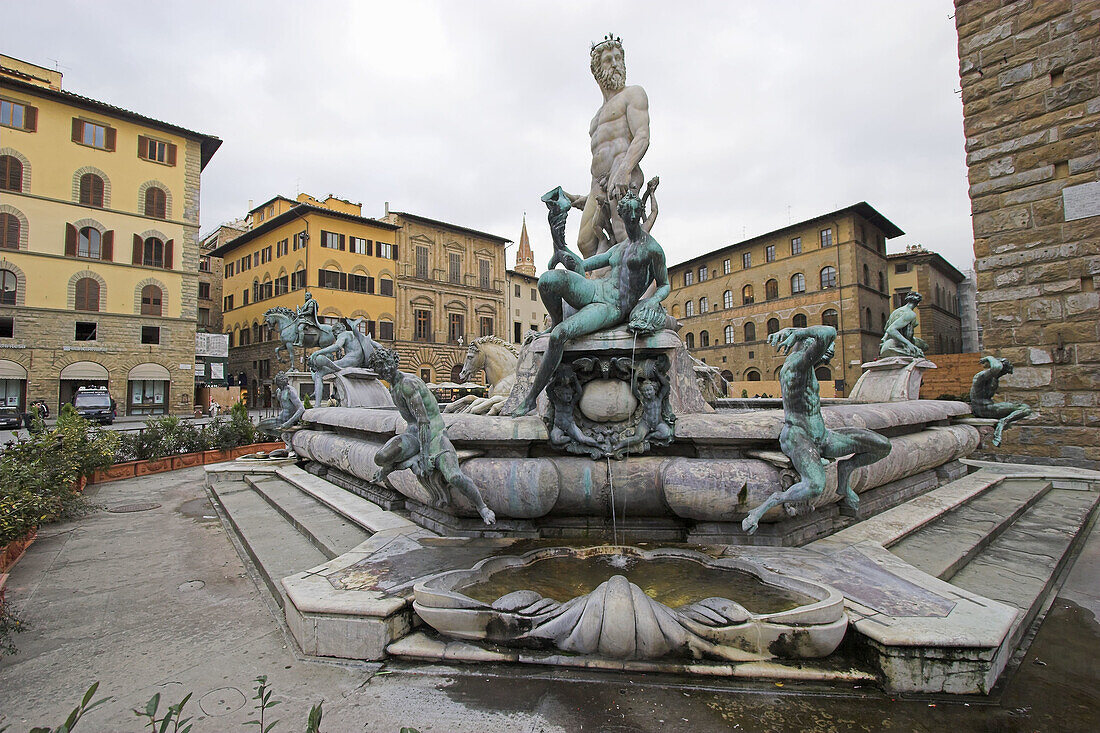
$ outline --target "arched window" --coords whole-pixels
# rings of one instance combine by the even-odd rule
[[[870,279],[869,266],[865,263],[863,266],[863,284],[868,287],[870,287],[871,283]]]
[[[867,330],[872,330],[873,328],[872,311],[868,306],[865,310],[865,322]]]
[[[754,301],[753,285],[748,284],[743,287],[742,292],[742,298],[743,304],[752,304]]]
[[[831,326],[838,329],[839,313],[834,309],[828,309],[823,312],[821,317],[823,325]]]
[[[99,231],[93,227],[82,227],[78,232],[77,251],[77,256],[95,259],[100,259],[102,252],[101,236]]]
[[[141,315],[162,316],[162,291],[158,286],[150,284],[143,287],[141,294]]]
[[[262,343],[262,330],[260,325],[258,322],[254,322],[251,327],[252,331],[252,343]]]
[[[15,305],[16,303],[18,282],[16,274],[9,270],[4,269],[0,271],[0,305]]]
[[[799,313],[794,315],[792,321],[793,327],[798,328],[803,328],[807,327],[807,315]]]
[[[779,296],[778,281],[774,279],[770,279],[765,283],[766,300],[773,300],[778,299]]]
[[[165,246],[163,241],[156,237],[149,237],[144,240],[142,263],[145,266],[158,267],[164,267],[164,254]]]
[[[156,187],[151,187],[146,190],[144,206],[146,216],[158,218],[162,219],[166,218],[166,193],[163,189]]]
[[[837,283],[837,269],[831,266],[827,266],[820,271],[820,285],[821,289],[827,289],[836,287]]]
[[[699,310],[700,314],[709,312],[709,303],[708,298],[704,296],[699,299]]]
[[[104,204],[104,182],[102,178],[96,174],[92,173],[86,173],[81,176],[79,183],[79,202],[83,205],[98,207],[102,208]]]
[[[91,278],[82,278],[76,282],[75,289],[75,309],[83,311],[100,311],[100,286],[98,282]]]
[[[0,158],[0,189],[8,190],[18,192],[22,192],[23,176],[23,163],[17,158],[10,155],[2,155]]]
[[[746,372],[745,376],[745,380],[754,382],[761,381],[761,375],[759,371],[755,369],[751,369]]]
[[[699,347],[710,347],[709,331],[704,330],[700,332],[699,341]]]
[[[452,366],[450,374],[450,381],[457,383],[461,383],[461,378],[462,364],[456,364]]]
[[[819,382],[828,381],[832,379],[831,371],[828,367],[824,366],[818,366],[815,370],[815,375]]]
[[[879,292],[886,292],[885,275],[881,270],[878,274],[878,288]]]
[[[770,318],[767,322],[767,331],[768,335],[776,333],[780,330],[780,324],[778,318]]]
[[[21,222],[15,215],[8,213],[0,213],[0,248],[13,249],[18,249],[21,232]]]
[[[726,290],[723,294],[723,309],[729,309],[733,307],[733,296],[731,290]]]
[[[685,335],[684,339],[685,345],[688,349],[693,349],[695,345],[695,341],[694,334],[689,332]]]
[[[747,342],[756,341],[755,323],[750,321],[745,323],[743,328],[744,336],[744,340]]]
[[[791,278],[791,294],[797,294],[805,292],[806,287],[804,274],[800,273],[795,273]]]
[[[684,313],[685,317],[690,317],[694,315],[694,301],[689,300],[684,303]]]
[[[724,327],[724,340],[726,344],[730,344],[734,343],[734,328],[731,324]]]

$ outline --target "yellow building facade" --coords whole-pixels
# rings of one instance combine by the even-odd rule
[[[107,386],[122,414],[191,413],[197,289],[200,173],[220,144],[221,140],[62,90],[60,73],[4,56],[0,60],[0,258],[0,380],[5,380],[3,399],[9,407],[40,399],[56,407],[70,400],[78,386]]]
[[[965,280],[965,276],[939,254],[925,249],[919,245],[909,245],[905,251],[889,255],[888,279],[892,295],[892,307],[897,308],[904,304],[905,294],[911,291],[920,292],[922,300],[918,307],[918,323],[914,334],[928,343],[927,355],[958,353],[962,351],[962,327],[959,297],[959,284]]]
[[[248,219],[250,230],[210,251],[209,255],[222,261],[222,324],[230,340],[229,372],[237,385],[248,388],[250,405],[270,406],[274,374],[292,365],[276,360],[275,350],[281,343],[279,336],[264,324],[264,313],[277,305],[294,310],[303,304],[307,290],[318,303],[320,317],[362,319],[362,327],[383,343],[395,340],[396,307],[395,225],[361,216],[361,206],[331,196],[323,201],[302,193],[294,200],[278,196],[250,210]]]

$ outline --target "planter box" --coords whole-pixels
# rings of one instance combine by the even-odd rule
[[[130,478],[136,476],[136,461],[115,464],[106,468],[95,470],[92,475],[91,480],[92,483],[106,482]]]
[[[172,469],[172,462],[171,458],[163,458],[137,462],[135,468],[135,475],[140,476],[158,473],[168,471]]]
[[[175,470],[188,467],[203,465],[203,454],[199,452],[177,455],[171,457],[171,469]]]
[[[202,453],[204,464],[209,464],[218,463],[230,460],[230,452],[227,450],[209,450]]]
[[[36,537],[37,528],[27,533],[24,537],[10,542],[6,545],[0,547],[0,573],[7,573],[23,555],[28,547],[31,545]]]

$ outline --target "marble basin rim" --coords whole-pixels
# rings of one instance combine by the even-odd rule
[[[678,548],[643,549],[631,546],[606,545],[590,547],[546,547],[518,555],[485,558],[470,568],[443,572],[416,582],[413,607],[418,616],[444,636],[460,639],[530,647],[532,639],[521,631],[527,630],[522,613],[495,606],[512,592],[490,603],[478,601],[457,590],[508,569],[557,558],[597,559],[605,556],[624,555],[640,562],[669,559],[695,562],[712,569],[738,571],[755,576],[760,582],[806,598],[807,602],[793,608],[769,613],[754,613],[737,603],[737,586],[731,584],[729,600],[745,614],[735,623],[701,626],[687,622],[689,641],[679,649],[649,655],[635,650],[632,655],[611,654],[618,657],[657,658],[672,652],[741,662],[779,657],[809,658],[829,656],[840,643],[847,628],[843,594],[828,586],[794,576],[783,575],[742,559],[713,557],[699,552]],[[594,595],[615,577],[576,599],[562,599],[561,606]],[[631,618],[621,622],[633,635],[635,626]],[[671,610],[674,614],[698,604],[691,603]],[[548,642],[566,651],[577,651],[556,642]],[[665,609],[669,608],[651,598],[651,603]]]

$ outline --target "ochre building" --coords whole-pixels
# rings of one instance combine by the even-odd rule
[[[0,401],[18,407],[39,398],[58,409],[81,386],[108,386],[121,414],[191,413],[199,268],[199,176],[221,143],[219,139],[63,90],[61,73],[0,55]]]
[[[399,228],[396,233],[398,249],[397,293],[398,307],[396,334],[402,370],[419,375],[425,382],[461,381],[457,377],[465,358],[466,345],[480,336],[492,335],[505,338],[506,277],[505,246],[512,240],[492,234],[410,213],[387,211],[384,220]],[[484,384],[484,374],[474,380]]]
[[[273,377],[278,371],[292,367],[283,353],[280,362],[274,351],[282,344],[278,334],[264,323],[264,313],[272,308],[283,307],[293,311],[303,304],[307,290],[317,302],[323,323],[339,318],[362,319],[361,328],[386,345],[394,341],[397,308],[395,295],[396,225],[361,216],[361,205],[330,196],[323,201],[302,193],[294,200],[278,196],[250,210],[247,221],[248,231],[211,249],[209,256],[222,259],[222,318],[224,332],[229,335],[229,371],[235,384],[247,389],[249,405],[264,407],[271,406]],[[295,351],[295,369],[302,369],[301,349]]]
[[[918,308],[918,323],[914,334],[928,343],[927,355],[959,353],[962,349],[962,328],[959,293],[959,286],[965,279],[964,275],[937,253],[929,251],[918,245],[909,245],[905,251],[888,255],[888,280],[892,296],[892,308],[903,306],[906,293],[916,291],[923,296]]]
[[[672,290],[664,304],[682,324],[680,335],[694,356],[721,370],[728,382],[775,382],[784,357],[765,342],[768,335],[785,327],[827,324],[837,328],[836,356],[831,365],[818,368],[819,381],[834,380],[838,394],[850,389],[861,372],[861,363],[877,359],[883,326],[891,309],[887,271],[886,240],[905,233],[865,201],[698,256],[669,268]]]

